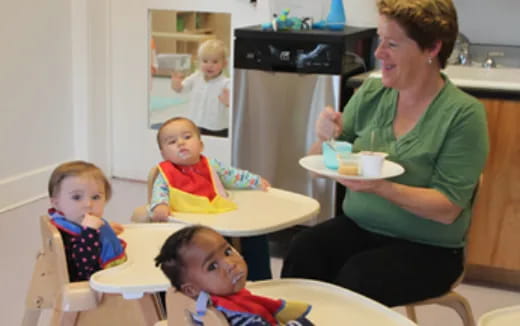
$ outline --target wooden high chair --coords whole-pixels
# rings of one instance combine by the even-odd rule
[[[130,325],[149,326],[159,320],[159,308],[153,295],[145,295],[141,300],[126,300],[118,295],[101,295],[90,288],[88,281],[76,282],[70,282],[69,277],[64,247],[60,232],[50,221],[49,216],[41,216],[40,221],[40,227],[42,239],[42,248],[37,257],[35,266],[25,305],[26,308],[22,324],[24,326],[37,326],[41,309],[53,309],[50,325],[54,326],[91,325]]]
[[[147,209],[147,205],[137,207],[133,212],[131,218],[132,222],[137,223],[141,223],[150,222],[150,217]],[[153,184],[159,172],[158,166],[153,166],[150,170],[147,177],[147,203],[150,203],[152,195]]]

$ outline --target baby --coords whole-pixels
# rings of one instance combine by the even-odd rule
[[[236,209],[236,204],[229,200],[225,188],[244,189],[259,189],[266,190],[270,185],[266,180],[257,175],[247,171],[225,166],[215,159],[209,159],[202,155],[203,146],[197,126],[189,119],[179,117],[170,119],[162,125],[157,134],[157,141],[164,161],[157,165],[160,172],[153,184],[149,215],[154,222],[167,221],[169,216],[178,212],[207,213],[220,213]],[[252,272],[249,276],[250,280],[258,280],[271,278],[270,262],[267,235],[240,238],[241,246],[246,260]]]
[[[117,238],[116,234],[110,224],[102,218],[105,204],[111,198],[111,185],[100,169],[91,163],[80,161],[73,161],[59,165],[51,175],[48,186],[49,195],[52,207],[49,211],[51,223],[57,227],[62,237],[65,247],[69,276],[71,282],[88,280],[93,273],[101,269],[111,267],[126,261],[126,255],[124,249],[126,245],[123,241]],[[116,223],[113,225],[118,233],[122,232],[122,226]]]
[[[224,76],[223,71],[227,64],[227,50],[223,42],[219,40],[207,40],[201,44],[198,50],[199,66],[199,70],[189,76],[185,80],[183,75],[176,72],[172,73],[171,80],[171,86],[174,91],[179,92],[190,92],[190,103],[191,107],[189,115],[196,125],[200,127],[203,134],[219,136],[226,136],[229,123],[229,85],[230,81],[228,77]]]
[[[231,245],[218,233],[212,229],[201,225],[196,225],[183,228],[170,236],[163,245],[159,254],[155,259],[156,265],[160,267],[175,288],[190,297],[199,301],[209,297],[212,305],[224,314],[231,325],[291,325],[313,325],[305,316],[310,312],[310,305],[298,302],[293,302],[254,295],[245,288],[248,270],[245,261]]]
[[[165,122],[160,128],[157,134],[157,140],[161,154],[165,161],[161,162],[158,166],[160,172],[153,185],[151,202],[149,207],[152,221],[166,221],[172,212],[218,213],[236,209],[236,205],[228,199],[224,188],[247,189],[260,189],[265,190],[270,186],[268,182],[259,176],[246,171],[225,166],[215,159],[208,159],[201,154],[203,147],[198,128],[191,120],[181,117],[176,117]]]

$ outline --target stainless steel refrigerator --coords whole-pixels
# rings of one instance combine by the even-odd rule
[[[305,156],[312,143],[316,140],[314,124],[319,114],[327,104],[339,110],[348,99],[347,91],[343,88],[346,78],[371,66],[371,58],[369,54],[373,46],[374,30],[347,27],[344,31],[336,32],[324,31],[286,32],[263,31],[258,27],[235,29],[234,75],[232,125],[231,133],[232,143],[232,164],[237,167],[249,170],[266,178],[275,187],[301,193],[317,199],[320,203],[320,215],[310,225],[336,215],[337,193],[335,182],[322,178],[314,178],[298,164],[298,160]]]

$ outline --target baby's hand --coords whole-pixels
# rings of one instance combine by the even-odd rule
[[[224,88],[221,93],[218,97],[219,101],[227,107],[229,107],[229,90],[228,88]]]
[[[82,226],[91,228],[96,230],[100,228],[104,225],[104,221],[99,217],[93,215],[87,214],[86,213],[81,223]]]
[[[153,210],[153,213],[151,219],[154,222],[167,222],[170,212],[168,205],[164,204],[159,204],[161,205],[157,205]]]
[[[182,91],[183,85],[182,87],[182,82],[184,78],[185,77],[183,73],[177,72],[176,73],[175,71],[171,73],[171,87],[174,91],[178,92]]]
[[[122,224],[115,222],[110,222],[110,225],[116,235],[117,235],[121,234],[124,230],[124,228]]]
[[[267,191],[269,187],[271,187],[270,183],[265,179],[263,178],[261,178],[260,185],[260,189],[264,191]]]

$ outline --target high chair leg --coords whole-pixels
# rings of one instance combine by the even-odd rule
[[[406,313],[408,318],[414,322],[417,323],[417,318],[415,308],[413,305],[408,305],[404,308],[406,308]]]
[[[53,312],[50,324],[50,326],[75,326],[78,316],[78,312],[67,312],[55,309]]]
[[[464,326],[474,326],[476,325],[471,308],[467,299],[456,292],[452,292],[446,297],[447,298],[438,304],[448,307],[450,307],[455,310],[462,320]]]
[[[167,318],[166,308],[166,304],[161,297],[160,293],[155,293],[153,294],[152,294],[154,302],[155,302],[156,309],[160,318],[160,320],[163,320]]]
[[[242,253],[242,249],[241,242],[240,238],[236,237],[233,237],[229,240],[231,240],[231,245],[240,253]]]
[[[39,309],[26,309],[24,313],[23,319],[22,322],[22,326],[37,326],[41,312],[41,310]]]
[[[144,295],[139,301],[139,305],[144,319],[147,325],[153,325],[161,319],[162,319],[162,309],[158,300],[158,297],[154,294]]]

